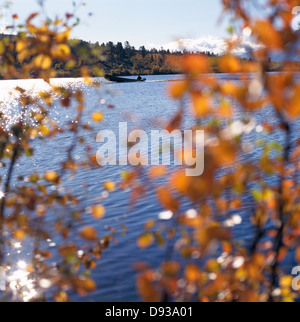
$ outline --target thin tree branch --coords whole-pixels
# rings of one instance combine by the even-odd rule
[[[271,285],[269,297],[269,302],[274,302],[273,295],[272,296],[273,291],[276,287],[278,280],[278,276],[277,272],[279,264],[279,260],[280,250],[283,245],[283,236],[286,219],[285,212],[284,214],[285,201],[283,197],[283,186],[285,178],[285,172],[287,165],[289,162],[289,157],[291,149],[291,139],[292,134],[291,132],[291,128],[288,122],[281,113],[277,110],[277,115],[286,133],[286,139],[284,148],[283,159],[284,169],[283,167],[283,172],[280,178],[279,186],[279,190],[278,195],[279,193],[278,212],[278,218],[280,222],[280,225],[275,238],[274,244],[274,248],[275,256],[271,268]]]

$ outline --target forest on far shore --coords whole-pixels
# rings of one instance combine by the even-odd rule
[[[69,76],[74,77],[79,76],[81,67],[87,66],[92,76],[98,76],[104,73],[113,74],[122,76],[139,75],[151,75],[178,74],[183,72],[179,68],[169,63],[170,58],[183,56],[187,51],[175,51],[165,50],[164,48],[158,49],[154,48],[146,49],[144,45],[137,49],[127,41],[123,45],[120,41],[116,44],[111,42],[99,44],[98,42],[94,43],[76,39],[71,41],[70,46],[73,54],[76,58],[76,65],[69,69],[63,62],[57,62],[54,66],[58,76],[65,77]],[[205,52],[196,52],[195,54],[205,55],[210,61],[210,73],[220,73],[219,63],[222,56],[217,55],[211,52],[207,51]],[[267,66],[268,71],[280,71],[285,64],[281,62],[273,62],[269,59]],[[300,70],[300,63],[296,62],[289,62],[290,69],[295,70]],[[246,58],[238,58],[242,64],[250,61]]]
[[[73,59],[68,61],[56,60],[52,60],[52,67],[56,73],[56,77],[80,77],[82,74],[82,68],[86,69],[89,75],[94,77],[101,76],[105,74],[113,74],[122,76],[139,75],[151,75],[178,74],[183,72],[179,67],[169,63],[171,58],[183,56],[186,52],[182,51],[171,52],[170,50],[152,48],[147,50],[144,45],[137,49],[127,41],[123,45],[120,41],[116,44],[111,42],[99,44],[99,42],[93,43],[77,39],[70,39],[69,45]],[[267,66],[267,71],[280,71],[285,65],[285,71],[287,65],[290,70],[296,71],[300,71],[300,62],[273,62],[269,59]],[[207,51],[194,53],[208,57],[210,66],[209,73],[220,73],[220,59],[223,57]],[[1,43],[12,48],[11,54],[15,61],[15,67],[20,67],[22,62],[18,62],[17,56],[15,39],[13,35],[7,35],[1,34],[0,39]],[[250,61],[246,58],[239,58],[242,65]],[[34,78],[35,76],[33,71],[30,76]]]
[[[175,56],[181,56],[185,53],[181,51],[171,52],[169,50],[153,48],[149,50],[142,46],[138,49],[133,46],[127,41],[123,44],[119,41],[116,45],[111,41],[105,44],[92,43],[77,39],[71,41],[70,46],[73,54],[76,58],[76,65],[70,69],[66,68],[66,64],[62,62],[58,62],[53,66],[59,76],[71,76],[75,77],[80,75],[80,68],[85,66],[89,68],[90,72],[93,76],[98,76],[101,71],[105,73],[124,76],[137,75],[139,74],[144,75],[178,74],[182,72],[177,68],[168,64],[168,58]],[[210,52],[202,53],[211,59],[212,65],[216,67],[212,72],[217,72],[217,62],[218,56]]]

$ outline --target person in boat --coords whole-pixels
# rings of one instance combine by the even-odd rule
[[[137,78],[138,81],[142,81],[142,78],[139,74]]]

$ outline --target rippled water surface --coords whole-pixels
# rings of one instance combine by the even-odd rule
[[[153,193],[153,187],[148,186],[148,197],[140,200],[136,208],[132,209],[129,205],[130,191],[119,190],[113,193],[105,200],[106,214],[105,218],[97,223],[97,230],[105,232],[105,226],[117,227],[123,224],[127,226],[127,232],[125,236],[117,236],[117,244],[112,244],[108,251],[104,252],[100,262],[93,274],[98,286],[98,291],[88,296],[85,300],[104,301],[138,301],[135,285],[135,272],[132,265],[138,261],[146,261],[151,263],[154,268],[164,259],[165,250],[154,247],[142,252],[137,246],[136,240],[148,219],[156,219],[162,209],[157,203]],[[86,87],[86,102],[85,121],[91,121],[90,114],[101,109],[105,115],[103,122],[96,126],[94,133],[90,133],[84,138],[96,152],[99,145],[95,140],[97,132],[104,129],[113,130],[117,135],[119,122],[127,120],[129,129],[139,128],[146,131],[152,129],[159,129],[162,124],[175,114],[179,107],[179,103],[168,96],[166,89],[169,84],[168,80],[180,78],[176,76],[148,76],[146,83],[127,83],[119,84],[109,83],[101,78],[102,86],[96,89],[87,87],[80,79],[57,79],[52,81],[53,84],[68,86],[73,89]],[[46,142],[35,142],[35,157],[20,161],[15,172],[15,176],[21,175],[25,177],[36,169],[40,171],[59,168],[59,163],[66,157],[66,150],[70,143],[71,136],[62,135],[56,139]],[[80,173],[70,180],[66,188],[78,196],[82,204],[88,206],[104,192],[101,183],[105,180],[120,181],[120,174],[126,167],[110,167]],[[23,81],[0,81],[0,98],[2,112],[14,121],[18,107],[17,97],[13,89],[17,86],[27,89],[34,95],[42,90],[47,90],[47,85],[41,80],[25,80]],[[266,109],[255,117],[253,127],[246,137],[247,142],[253,142],[262,135],[259,125],[263,121],[275,122],[275,117],[271,109]],[[236,234],[237,238],[242,238],[244,243],[251,240],[252,230],[249,217],[245,216]],[[51,112],[53,117],[62,125],[72,118],[72,108],[63,110],[54,108]],[[23,249],[16,245],[15,250],[18,260],[15,271],[20,271],[29,255],[25,245]],[[87,214],[79,225],[94,224],[94,220]],[[191,115],[187,114],[184,121],[185,127],[191,126],[194,122]],[[75,160],[83,159],[83,150],[79,147],[75,152]],[[281,141],[280,134],[274,134],[268,139]],[[256,159],[258,151],[253,151],[246,157]],[[189,210],[190,206],[187,202],[182,205],[183,210]],[[232,79],[232,75],[221,75],[222,79]],[[55,240],[48,243],[50,248],[56,246]],[[115,108],[106,108],[107,104],[113,105]],[[237,112],[236,118],[243,116]]]

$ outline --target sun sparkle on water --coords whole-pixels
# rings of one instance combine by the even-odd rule
[[[7,278],[9,287],[15,299],[18,300],[26,302],[30,301],[38,295],[38,293],[35,287],[35,282],[34,280],[30,278],[30,273],[27,269],[27,263],[23,260],[21,260],[17,262],[17,270],[11,270],[13,271],[8,273],[8,277]]]

